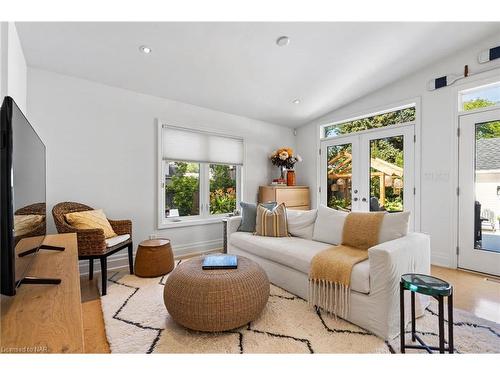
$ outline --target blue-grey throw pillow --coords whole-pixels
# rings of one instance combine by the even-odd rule
[[[241,223],[237,231],[249,232],[254,233],[256,225],[256,220],[257,204],[253,203],[239,202],[242,210],[242,218]],[[262,203],[263,206],[268,209],[271,210],[275,208],[277,204],[276,202],[271,202],[267,203]]]

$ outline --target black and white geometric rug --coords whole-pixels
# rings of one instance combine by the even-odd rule
[[[269,300],[260,317],[247,325],[229,332],[219,333],[202,333],[189,330],[175,323],[169,315],[163,303],[163,287],[166,276],[155,278],[141,278],[123,273],[116,273],[109,278],[107,295],[101,298],[107,337],[112,353],[399,353],[399,337],[387,342],[360,328],[343,320],[335,318],[324,312],[310,308],[306,301],[282,289],[272,285]],[[454,326],[455,348],[458,353],[500,353],[500,324],[478,318],[465,311],[454,309]],[[434,302],[426,311],[425,315],[417,320],[417,329],[424,340],[431,345],[437,345],[437,307]]]

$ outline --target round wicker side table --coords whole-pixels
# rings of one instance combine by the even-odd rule
[[[174,267],[174,260],[170,240],[166,239],[156,239],[152,240],[147,240],[143,241],[139,244],[135,259],[135,275],[141,277],[156,277],[164,275],[172,271]]]
[[[244,325],[258,317],[265,306],[269,297],[270,287],[268,278],[264,270],[256,263],[246,258],[238,256],[238,269],[202,270],[203,257],[194,258],[179,264],[169,276],[165,284],[164,293],[164,300],[166,308],[173,319],[182,326],[199,331],[215,332],[230,330]]]

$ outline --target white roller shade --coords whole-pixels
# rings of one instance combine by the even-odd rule
[[[243,165],[243,140],[237,138],[211,133],[175,127],[166,126],[164,125],[162,129],[162,151],[164,160],[172,160],[215,163],[222,164]]]

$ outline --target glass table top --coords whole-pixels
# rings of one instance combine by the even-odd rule
[[[447,296],[451,295],[452,291],[452,286],[447,282],[438,278],[429,275],[419,274],[405,274],[400,278],[405,288],[411,291],[423,294],[435,296]]]

